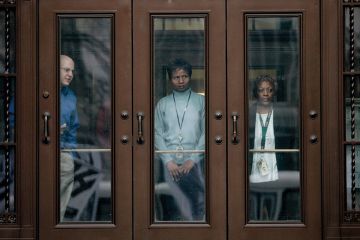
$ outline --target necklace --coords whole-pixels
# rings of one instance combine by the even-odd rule
[[[272,111],[271,111],[269,112],[268,112],[265,124],[264,124],[263,120],[261,116],[261,114],[259,114],[260,123],[262,128],[261,146],[261,149],[264,149],[265,148],[265,144],[266,134],[270,120],[272,113]]]
[[[261,149],[264,149],[265,147],[266,134],[270,120],[272,113],[272,109],[267,115],[265,125],[264,123],[260,113],[259,112],[259,117],[262,131],[261,142]],[[260,158],[256,165],[261,176],[264,176],[268,174],[270,170],[267,162],[264,157],[264,155],[265,154],[261,153]]]
[[[186,105],[182,116],[181,123],[180,120],[177,108],[177,106],[174,93],[173,91],[173,98],[176,112],[179,129],[179,132],[178,137],[179,143],[177,147],[176,148],[176,155],[175,155],[178,160],[182,160],[184,155],[183,154],[184,147],[182,145],[183,136],[182,135],[182,128],[186,111],[187,111],[188,106],[191,95],[191,90],[190,90]]]
[[[175,107],[177,118],[179,129],[180,129],[178,137],[180,143],[181,143],[183,139],[182,134],[182,128],[184,120],[184,119],[188,106],[191,95],[191,90],[190,90],[186,105],[182,116],[181,123],[180,121],[179,114],[177,108],[177,106],[175,96],[173,91],[173,99]]]

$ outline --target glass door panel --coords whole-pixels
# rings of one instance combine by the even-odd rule
[[[154,82],[154,137],[154,184],[153,189],[154,195],[153,199],[154,205],[154,223],[169,222],[206,222],[206,188],[205,184],[206,174],[205,146],[206,132],[206,103],[205,99],[206,67],[205,17],[193,17],[185,15],[181,17],[171,17],[153,16],[153,23]],[[180,47],[174,47],[175,43]]]
[[[300,116],[300,90],[301,30],[300,26],[301,16],[267,16],[247,15],[247,61],[248,119],[247,125],[248,137],[248,164],[249,183],[248,188],[248,222],[296,221],[301,222],[302,218],[300,182],[301,157],[300,140],[301,127]]]
[[[59,44],[60,62],[59,67],[60,111],[59,135],[60,163],[60,183],[59,190],[60,222],[113,222],[112,195],[112,168],[113,164],[112,153],[112,105],[111,100],[113,76],[112,50],[113,16],[97,16],[79,17],[59,15]]]

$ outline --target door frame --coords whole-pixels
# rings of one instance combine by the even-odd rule
[[[138,124],[135,118],[135,114],[140,111],[145,113],[144,131],[145,145],[139,145],[135,143],[134,150],[134,218],[136,222],[134,226],[134,239],[215,239],[226,239],[226,179],[225,175],[226,163],[221,160],[226,154],[225,142],[226,129],[225,116],[220,120],[214,120],[214,112],[219,111],[225,114],[225,82],[216,81],[218,79],[226,79],[225,66],[225,1],[171,1],[167,4],[160,0],[156,0],[147,5],[140,1],[134,1],[134,70],[134,86],[143,86],[134,94],[134,127]],[[207,94],[212,95],[214,100],[207,98],[207,153],[209,157],[207,163],[207,194],[208,202],[207,213],[208,217],[205,223],[190,224],[182,223],[158,224],[152,222],[151,208],[152,184],[148,179],[152,179],[152,161],[151,156],[153,144],[152,140],[153,132],[151,127],[153,122],[152,94],[148,91],[151,89],[152,70],[151,40],[151,16],[162,14],[177,16],[189,14],[194,15],[207,15],[208,22],[207,51]],[[216,145],[213,140],[217,135],[222,136],[224,140],[224,144]],[[137,136],[136,127],[133,134]],[[136,69],[143,69],[137,72]]]
[[[244,144],[232,145],[229,140],[228,149],[228,203],[229,239],[279,239],[285,234],[295,239],[321,239],[321,145],[322,141],[320,123],[321,119],[320,90],[320,1],[278,1],[274,2],[264,1],[248,2],[229,0],[227,16],[228,22],[227,42],[228,52],[228,97],[228,112],[239,112],[239,142]],[[246,89],[246,40],[244,35],[246,14],[275,15],[298,14],[302,15],[301,46],[302,56],[300,69],[301,85],[301,108],[302,132],[301,136],[302,164],[301,184],[303,217],[302,224],[270,223],[257,224],[248,222],[245,214],[241,215],[247,208],[247,181],[247,172],[246,149],[247,137],[245,136],[247,123],[247,116],[240,106],[246,106],[247,101],[244,99],[247,95]],[[311,135],[317,135],[319,141],[315,144],[310,144],[309,139]],[[318,113],[318,117],[314,119],[309,118],[309,112],[313,110]],[[228,126],[232,125],[232,119],[228,117]],[[232,135],[232,129],[228,127],[228,136]],[[230,189],[241,189],[234,192]],[[318,37],[314,39],[316,32]]]
[[[88,1],[80,5],[72,1],[45,1],[38,1],[39,7],[39,67],[39,94],[38,98],[39,110],[38,114],[39,178],[39,193],[38,197],[39,207],[39,239],[96,239],[100,235],[108,238],[117,237],[124,239],[132,239],[132,144],[122,144],[120,136],[128,135],[130,143],[132,130],[131,119],[122,120],[121,111],[128,111],[130,117],[132,100],[128,93],[132,87],[130,79],[132,78],[131,31],[131,2],[127,0],[103,0],[100,7],[98,1]],[[113,22],[112,49],[112,60],[114,64],[112,72],[112,118],[114,132],[112,134],[112,168],[111,173],[112,213],[112,223],[70,223],[58,224],[57,202],[59,178],[59,156],[59,131],[58,127],[59,103],[57,78],[59,49],[58,40],[58,16],[67,14],[81,17],[101,14],[112,15]],[[43,142],[44,130],[44,112],[50,112],[49,126],[50,138],[50,143]],[[115,159],[122,159],[122,161],[115,161]],[[114,42],[118,44],[115,49]]]

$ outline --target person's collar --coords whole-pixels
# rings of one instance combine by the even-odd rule
[[[255,109],[256,113],[267,114],[265,113],[272,112],[274,108],[274,104],[272,103],[271,103],[272,104],[267,107],[262,106],[258,104],[255,105]],[[259,111],[260,109],[260,113]]]
[[[191,88],[190,86],[187,90],[183,91],[178,91],[174,89],[173,92],[175,96],[182,96],[186,95],[187,96],[191,90]]]
[[[61,92],[63,95],[67,95],[69,93],[69,89],[68,86],[62,86],[61,88]]]

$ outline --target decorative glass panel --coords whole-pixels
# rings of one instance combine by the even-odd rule
[[[346,72],[355,71],[360,71],[360,7],[345,7],[344,22],[345,23],[344,30],[344,69]]]
[[[248,124],[248,170],[249,178],[248,211],[248,221],[253,222],[269,222],[280,221],[285,222],[302,220],[301,209],[301,190],[300,173],[301,175],[300,140],[301,127],[300,120],[300,71],[301,55],[300,16],[247,16],[247,48]]]
[[[344,145],[346,164],[346,204],[345,209],[350,212],[345,213],[344,221],[348,222],[357,221],[357,218],[352,215],[351,211],[359,211],[360,202],[359,191],[359,149],[360,134],[359,130],[360,116],[359,108],[360,90],[359,78],[360,60],[359,56],[360,48],[359,44],[360,40],[360,33],[359,29],[360,17],[360,7],[344,7],[344,64],[345,72],[343,85],[344,93],[344,131],[344,139],[345,137]]]
[[[0,150],[0,170],[2,174],[0,176],[1,189],[0,192],[1,200],[0,211],[3,212],[5,211],[5,200],[4,196],[6,191],[5,188],[5,175],[3,174],[5,171],[5,166],[7,156],[10,160],[10,188],[10,211],[14,211],[15,210],[14,199],[14,160],[13,162],[14,156],[14,149],[10,148],[8,157],[5,150]]]
[[[0,100],[0,182],[0,224],[16,223],[15,194],[15,112],[15,98],[16,64],[16,53],[15,49],[16,43],[16,9],[14,3],[16,1],[3,1],[4,7],[0,4]]]
[[[0,142],[10,142],[14,143],[15,137],[15,77],[0,77],[0,99],[1,97],[0,106],[0,115],[1,113],[0,122]]]
[[[346,146],[346,194],[347,198],[346,205],[347,210],[354,210],[359,211],[360,209],[360,201],[358,201],[360,198],[360,146]],[[354,167],[354,170],[352,170],[352,167]]]
[[[154,140],[153,199],[153,221],[157,223],[170,222],[176,223],[199,222],[206,222],[206,187],[205,183],[206,169],[205,141],[206,133],[206,111],[205,89],[206,77],[206,17],[190,16],[182,17],[153,17],[153,67]]]
[[[112,170],[113,163],[112,156],[112,102],[113,58],[113,15],[75,16],[60,15],[59,20],[59,100],[60,104],[59,117],[59,143],[60,147],[59,162],[60,177],[59,182],[59,218],[61,222],[113,222],[113,204],[112,185],[113,181]]]
[[[360,113],[359,109],[360,103],[360,86],[359,82],[360,78],[358,77],[345,77],[344,85],[345,105],[345,115],[346,133],[345,131],[346,137],[346,141],[360,141],[360,128],[355,126],[360,126]],[[352,93],[354,98],[352,100]],[[351,92],[353,88],[354,92]],[[353,87],[351,87],[352,85],[353,83]]]
[[[0,35],[0,73],[4,73],[6,66],[6,56],[10,57],[9,58],[7,70],[10,73],[15,73],[16,69],[16,48],[15,50],[16,44],[16,26],[15,22],[16,16],[16,12],[14,7],[10,7],[6,9],[5,8],[0,8],[0,30],[1,28]],[[6,40],[8,36],[8,42]],[[1,7],[1,3],[0,6]]]

